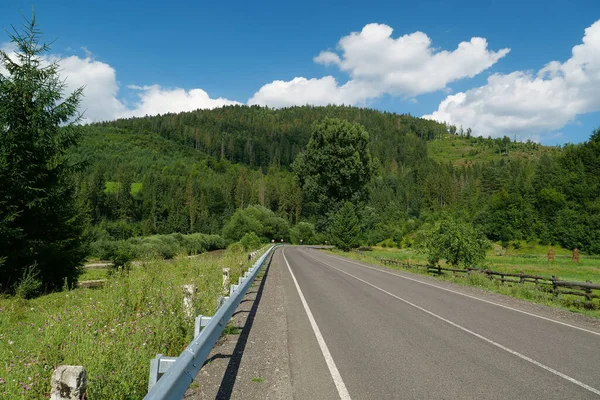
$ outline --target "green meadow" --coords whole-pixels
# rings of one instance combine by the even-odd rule
[[[129,271],[116,271],[109,274],[107,269],[88,269],[82,279],[108,279],[103,288],[66,290],[29,300],[13,297],[0,298],[0,399],[48,399],[52,372],[57,365],[82,365],[87,369],[88,379],[87,399],[139,399],[146,395],[150,360],[158,353],[177,357],[192,339],[195,320],[186,317],[183,307],[183,284],[195,284],[198,290],[193,299],[195,314],[213,315],[216,309],[218,296],[222,294],[222,268],[231,267],[231,280],[236,281],[250,263],[245,252],[225,252],[217,256],[203,255],[191,258],[183,257],[167,261],[158,259],[136,262]]]

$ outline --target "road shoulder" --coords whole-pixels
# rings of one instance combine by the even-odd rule
[[[241,329],[241,333],[222,336],[213,349],[206,363],[190,387],[184,398],[189,400],[212,399],[287,399],[292,398],[287,337],[287,321],[280,269],[272,257],[262,277],[256,279],[232,318],[232,324]]]

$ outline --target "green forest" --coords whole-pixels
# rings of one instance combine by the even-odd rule
[[[222,234],[229,240],[237,239],[225,228],[237,210],[256,205],[286,223],[274,237],[261,233],[264,240],[279,239],[290,240],[295,227],[304,221],[317,230],[303,241],[326,241],[328,221],[346,199],[356,204],[360,223],[360,244],[371,245],[390,239],[398,245],[411,245],[417,231],[425,225],[448,217],[466,221],[483,231],[488,239],[507,246],[511,241],[534,240],[592,254],[600,253],[600,131],[594,132],[586,143],[559,147],[545,147],[532,142],[516,142],[507,137],[495,139],[472,136],[471,132],[411,116],[343,106],[297,107],[276,110],[262,107],[231,106],[217,109],[104,122],[85,126],[81,145],[71,151],[74,159],[88,162],[88,168],[78,176],[78,196],[98,240],[104,238],[116,239],[176,232]],[[310,198],[302,171],[295,167],[316,128],[325,118],[346,121],[352,126],[361,126],[367,136],[371,172],[363,183],[365,191],[359,200],[341,192],[338,198],[330,191],[320,205]]]

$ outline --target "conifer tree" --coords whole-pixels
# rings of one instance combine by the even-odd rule
[[[60,288],[66,279],[69,284],[73,284],[77,277],[80,265],[85,255],[83,238],[84,221],[78,209],[75,196],[74,175],[78,167],[68,157],[68,149],[77,144],[80,136],[78,107],[84,90],[80,87],[68,96],[64,94],[66,84],[59,76],[58,62],[48,62],[49,45],[40,41],[41,32],[36,25],[35,14],[30,20],[25,20],[21,31],[14,28],[9,35],[15,50],[13,54],[0,50],[0,231],[3,236],[0,242],[0,258],[5,260],[0,267],[0,288],[3,292],[12,290],[25,273],[40,280],[42,289],[49,290]]]

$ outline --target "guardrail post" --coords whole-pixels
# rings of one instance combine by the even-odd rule
[[[149,392],[152,387],[168,369],[175,361],[178,357],[166,357],[161,354],[157,354],[155,358],[151,360],[149,376],[149,383],[148,388]]]
[[[219,296],[218,299],[217,306],[217,310],[222,307],[225,302],[229,299],[229,296]]]
[[[202,329],[203,328],[209,323],[212,318],[212,316],[208,316],[198,315],[195,320],[194,338],[198,336]]]
[[[149,400],[158,400],[176,398],[182,398],[190,384],[201,368],[209,353],[242,300],[244,295],[247,291],[267,258],[276,246],[272,246],[258,259],[252,274],[245,280],[240,279],[240,285],[230,285],[231,298],[223,298],[219,302],[224,302],[207,324],[194,339],[178,357],[165,357],[159,354],[151,361],[148,392],[144,399]],[[203,327],[203,319],[208,317],[200,316],[197,320],[199,327]]]

